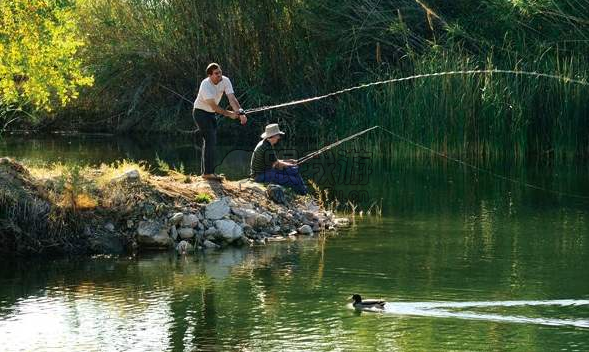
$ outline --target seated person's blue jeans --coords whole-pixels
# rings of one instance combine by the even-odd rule
[[[298,166],[293,166],[281,170],[272,168],[265,170],[263,174],[258,174],[255,178],[255,182],[266,183],[272,183],[291,188],[298,194],[302,195],[307,194],[307,189],[305,185],[303,180],[298,171]]]

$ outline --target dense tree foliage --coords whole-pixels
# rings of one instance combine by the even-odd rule
[[[63,107],[78,96],[80,87],[91,85],[93,81],[91,74],[84,71],[81,61],[76,55],[83,43],[77,35],[78,23],[73,2],[65,0],[12,0],[0,2],[0,108],[5,113],[11,110],[33,111],[38,110],[50,111],[58,107]]]

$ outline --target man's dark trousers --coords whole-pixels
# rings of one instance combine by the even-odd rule
[[[216,145],[217,121],[215,113],[208,112],[200,109],[193,109],[193,117],[199,128],[202,139],[202,148],[201,171],[202,174],[214,174],[215,151]]]

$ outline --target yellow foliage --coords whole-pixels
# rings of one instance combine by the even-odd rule
[[[81,61],[75,57],[78,50],[84,43],[79,38],[76,22],[75,5],[74,0],[11,0],[9,1],[0,1],[0,107],[21,106],[29,105],[34,109],[42,109],[48,111],[57,106],[63,106],[77,97],[79,87],[93,85],[93,77],[85,72]]]
[[[98,206],[98,202],[90,195],[87,193],[83,193],[75,194],[71,189],[67,188],[61,196],[61,200],[58,204],[62,207],[68,208],[72,208],[75,210],[89,210],[93,209]]]
[[[76,209],[82,210],[86,210],[95,208],[98,204],[96,200],[93,197],[86,193],[82,193],[77,195],[75,201],[76,205]]]

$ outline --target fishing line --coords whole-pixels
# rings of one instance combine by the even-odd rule
[[[377,125],[354,134],[324,147],[297,160],[297,164],[302,164],[339,145],[345,142],[358,137],[366,133],[379,128],[384,132],[413,146],[427,151],[432,154],[480,172],[485,173],[500,179],[529,188],[546,192],[561,196],[589,200],[589,196],[585,196],[571,193],[558,191],[546,188],[520,180],[496,173],[488,169],[482,168],[459,159],[452,157],[407,138],[388,129]]]
[[[496,173],[487,169],[482,168],[459,159],[451,157],[424,145],[420,144],[380,126],[379,126],[383,131],[409,144],[427,151],[435,155],[446,159],[475,170],[481,172],[485,173],[503,180],[524,186],[530,188],[561,196],[565,196],[580,199],[589,200],[589,196],[580,195],[548,189],[543,187]]]
[[[178,96],[179,97],[192,105],[193,105],[193,102],[189,100],[184,96],[169,88],[161,84],[159,84],[161,87]]]
[[[196,128],[193,130],[183,130],[177,129],[178,132],[186,134],[192,134],[196,133],[200,130],[199,129],[198,125],[194,116],[194,114],[192,114],[193,121]],[[176,95],[193,106],[194,103],[179,93],[161,84],[158,85]]]
[[[509,70],[495,69],[488,69],[486,70],[473,70],[451,71],[413,75],[408,77],[396,78],[375,82],[360,85],[344,89],[323,95],[269,106],[264,106],[245,110],[246,115],[247,114],[255,113],[305,103],[320,100],[348,92],[375,86],[398,82],[407,81],[423,78],[434,77],[457,75],[474,74],[495,74],[493,73],[501,74],[522,75],[554,79],[563,81],[566,83],[574,83],[586,86],[589,86],[588,81],[575,79],[564,76],[535,72]]]

